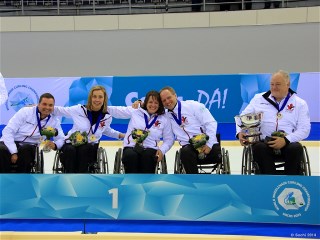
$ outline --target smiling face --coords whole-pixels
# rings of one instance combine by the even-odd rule
[[[157,99],[153,96],[151,96],[148,100],[146,104],[146,108],[148,113],[150,114],[154,114],[158,111],[159,107],[159,103]]]
[[[290,85],[290,81],[284,75],[280,73],[275,73],[272,77],[270,83],[270,90],[275,99],[279,102],[280,101],[287,96],[289,89]]]
[[[102,90],[95,90],[92,92],[91,101],[91,107],[93,111],[99,111],[103,105],[104,103],[104,94]]]
[[[163,89],[160,94],[161,100],[165,108],[170,109],[168,110],[173,110],[173,109],[177,103],[177,95],[173,93],[169,90],[167,89]]]
[[[46,98],[44,96],[38,104],[38,108],[40,113],[40,116],[42,119],[46,117],[51,114],[54,109],[54,104],[55,102],[53,98]]]

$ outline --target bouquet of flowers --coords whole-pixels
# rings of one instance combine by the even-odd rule
[[[73,146],[78,146],[88,143],[88,137],[87,132],[82,132],[82,133],[79,131],[75,131],[75,132],[71,134],[69,138],[68,138]]]
[[[204,133],[197,135],[190,139],[189,142],[199,153],[198,157],[200,158],[198,159],[203,159],[205,158],[205,154],[202,151],[203,146],[206,144],[209,139],[209,136]]]
[[[138,129],[134,129],[133,131],[132,129],[131,135],[132,133],[132,137],[136,143],[141,144],[142,144],[144,140],[148,137],[149,133],[149,131],[145,130]]]
[[[45,152],[49,152],[51,149],[47,146],[46,145],[47,141],[50,141],[52,137],[54,137],[58,135],[58,131],[57,129],[50,126],[42,128],[40,132],[41,136],[44,136],[44,144],[45,144],[43,148],[44,153]]]
[[[287,135],[283,130],[278,130],[280,131],[274,131],[271,135],[271,136],[284,137]]]
[[[133,148],[138,152],[144,151],[143,150],[142,144],[144,140],[148,137],[149,133],[149,131],[145,130],[137,129],[133,129],[135,130],[132,130],[131,134],[133,139],[136,143],[135,147]]]

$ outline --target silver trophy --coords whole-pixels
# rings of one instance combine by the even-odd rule
[[[236,123],[242,130],[246,135],[249,144],[251,144],[260,141],[260,134],[261,136],[260,127],[261,121],[263,116],[263,112],[260,112],[256,113],[252,113],[241,115],[239,115],[235,116],[235,119]]]

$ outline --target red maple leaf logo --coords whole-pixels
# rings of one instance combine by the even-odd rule
[[[100,122],[100,128],[103,128],[105,126],[105,122],[103,121],[104,122]]]
[[[154,124],[155,127],[157,127],[161,124],[158,119]]]
[[[294,108],[294,106],[291,102],[291,104],[287,106],[287,109],[292,111]]]
[[[182,123],[186,123],[187,119],[187,117],[183,117],[182,115]]]

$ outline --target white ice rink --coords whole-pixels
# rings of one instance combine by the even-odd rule
[[[241,167],[242,155],[243,147],[236,141],[222,141],[222,147],[229,152],[229,157],[231,170],[231,174],[240,175],[241,173]],[[320,158],[320,141],[306,141],[301,143],[306,146],[308,150],[309,157],[311,169],[311,176],[320,176],[320,166],[319,162]],[[112,174],[114,165],[115,155],[116,151],[120,148],[122,148],[122,142],[118,141],[104,141],[99,144],[106,149],[108,161],[109,169],[109,173]],[[170,150],[166,155],[167,165],[169,174],[173,174],[174,170],[175,153],[179,149],[179,145],[176,143]],[[48,153],[44,153],[44,163],[45,173],[52,174],[53,163],[55,154],[55,150]]]

